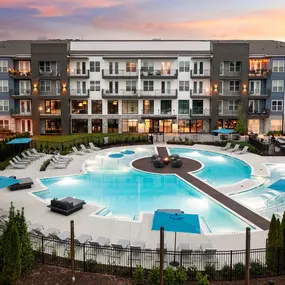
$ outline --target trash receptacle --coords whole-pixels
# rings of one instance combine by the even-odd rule
[[[108,139],[110,139],[108,137],[104,137],[104,144],[108,144],[109,143]]]

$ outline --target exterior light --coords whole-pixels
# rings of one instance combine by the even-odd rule
[[[66,89],[66,83],[64,81],[62,84],[62,89]]]
[[[245,83],[243,86],[243,91],[245,92],[247,89],[247,85]]]
[[[44,109],[41,107],[39,107],[38,110],[41,111]]]
[[[213,89],[214,92],[217,92],[218,90],[218,84],[214,84]]]
[[[34,90],[37,90],[37,85],[38,87],[37,83],[35,83],[33,84]]]

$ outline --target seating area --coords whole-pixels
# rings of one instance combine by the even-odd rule
[[[232,149],[232,145],[231,143],[227,143],[226,146],[221,148],[221,151],[228,151],[230,153],[235,153],[241,155],[239,154],[244,154],[248,152],[249,147],[248,146],[244,146],[243,149],[240,149],[240,145],[239,144],[235,144],[233,148]]]
[[[83,208],[83,205],[87,204],[85,202],[85,201],[78,199],[70,197],[68,197],[58,200],[59,199],[55,198],[51,200],[51,204],[46,207],[48,207],[52,210],[50,211],[57,213],[65,215],[69,215]]]
[[[162,168],[170,163],[171,167],[178,168],[182,166],[183,164],[181,157],[177,154],[174,154],[169,157],[167,157],[164,159],[160,156],[156,154],[153,154],[151,158],[153,164],[155,168]]]
[[[102,150],[100,148],[95,146],[91,141],[89,144],[89,147],[87,147],[83,144],[80,144],[80,148],[82,149],[78,150],[75,146],[73,147],[72,148],[73,152],[71,153],[77,155],[82,155],[86,154],[91,153],[94,151],[97,151]]]
[[[67,168],[67,167],[71,162],[74,159],[70,156],[62,156],[59,154],[55,154],[57,155],[52,156],[50,162],[50,163],[54,168],[61,169]]]
[[[19,182],[8,187],[11,191],[15,191],[20,190],[27,189],[31,188],[33,184],[34,184],[32,179],[28,177],[26,178],[19,178],[17,179]],[[12,177],[14,178],[16,179],[16,177]]]

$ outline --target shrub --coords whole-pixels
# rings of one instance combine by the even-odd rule
[[[159,285],[160,283],[160,271],[158,267],[155,267],[151,269],[149,279],[150,277],[150,281],[152,285]]]
[[[263,274],[264,268],[263,264],[258,260],[257,260],[250,262],[250,273],[253,275],[259,276]]]
[[[206,264],[204,268],[205,273],[209,278],[210,280],[214,280],[215,274],[216,269],[214,264]]]
[[[197,272],[197,268],[194,266],[188,268],[186,274],[187,272],[188,279],[193,280],[196,278]]]
[[[196,276],[197,284],[198,285],[210,285],[210,283],[209,283],[207,275],[202,275],[202,273],[198,272]]]
[[[237,279],[243,279],[245,274],[245,265],[241,262],[234,264],[233,269],[233,274],[236,280]]]
[[[9,159],[8,157],[8,159],[2,162],[0,162],[0,170],[5,170],[6,168],[9,164],[10,157]]]
[[[41,166],[40,171],[45,171],[48,166],[50,163],[50,159],[46,160],[45,160]]]
[[[175,282],[175,272],[173,268],[174,267],[169,266],[171,267],[167,267],[164,271],[164,275],[165,285],[173,285],[177,284]]]
[[[134,284],[136,285],[140,285],[144,284],[145,278],[145,271],[143,267],[139,266],[137,266],[134,272]]]
[[[184,284],[187,279],[187,274],[185,268],[181,267],[178,267],[175,272],[175,284],[178,285],[184,285]]]
[[[222,267],[221,272],[221,276],[222,274],[223,279],[228,280],[230,279],[231,271],[231,266],[226,264]]]

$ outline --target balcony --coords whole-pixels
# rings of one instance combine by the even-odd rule
[[[89,98],[90,96],[90,90],[88,89],[71,89],[69,94],[70,94],[69,96],[73,98],[71,99],[82,98]]]
[[[142,68],[140,74],[142,79],[177,79],[178,77],[178,71],[177,69],[159,70],[151,70]]]
[[[240,70],[236,70],[238,69],[234,70],[229,68],[223,68],[225,69],[220,69],[220,74],[219,72],[220,77],[236,78],[238,78],[242,76],[242,71]]]
[[[249,70],[249,78],[252,79],[267,79],[271,74],[271,70],[267,69],[251,69],[253,70]]]
[[[76,69],[74,70],[68,70],[68,76],[71,78],[77,78],[88,79],[90,76],[90,71],[85,69],[81,70],[83,69]]]
[[[22,89],[18,90],[14,89],[10,89],[10,96],[15,99],[31,99],[31,95],[32,93],[31,89]]]
[[[190,109],[190,117],[193,118],[208,117],[210,117],[210,110],[206,108],[194,108]]]
[[[270,115],[270,110],[268,109],[263,108],[261,111],[257,110],[249,110],[248,113],[248,117],[253,118],[268,118]]]
[[[10,109],[10,113],[12,117],[24,118],[31,117],[32,115],[32,114],[31,110],[27,111],[29,110],[25,110],[18,108],[12,108],[14,109]]]
[[[222,109],[224,110],[219,110],[219,117],[230,117],[237,118],[238,116],[238,110],[234,110]]]
[[[26,80],[31,79],[31,77],[32,75],[30,70],[23,70],[13,69],[9,69],[8,71],[11,78],[17,79],[21,79]]]
[[[248,92],[249,98],[250,99],[266,99],[271,96],[271,91],[272,90],[268,89],[264,91],[259,89],[253,89],[255,90],[251,90]]]
[[[224,90],[220,90],[219,95],[219,96],[223,98],[220,99],[238,99],[237,96],[238,98],[241,94],[241,91],[231,91],[223,89]]]
[[[39,92],[38,90],[40,96],[51,97],[57,97],[61,96],[61,89],[55,88],[43,89],[39,88]]]
[[[113,70],[108,69],[104,69],[103,71],[102,69],[102,78],[107,79],[137,79],[138,77],[138,71],[136,70],[121,70],[117,69]]]
[[[202,69],[200,70],[191,70],[190,77],[191,75],[191,78],[199,79],[199,78],[203,79],[201,78],[210,78],[211,74],[210,73],[210,69]]]
[[[42,78],[49,78],[47,79],[58,78],[60,75],[60,71],[56,69],[52,69],[48,71],[45,71],[41,69],[39,69],[39,76]]]
[[[191,89],[190,92],[190,98],[207,98],[211,99],[211,93],[210,89],[201,89],[197,90],[195,89]]]
[[[117,90],[112,90],[102,89],[102,98],[137,98],[139,95],[139,90],[125,90],[121,89]]]

